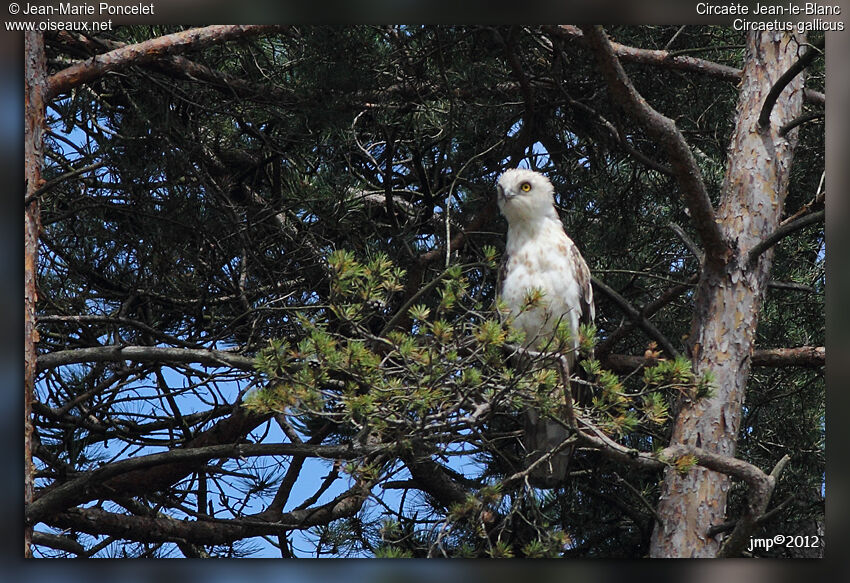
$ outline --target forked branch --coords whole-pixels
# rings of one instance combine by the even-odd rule
[[[622,108],[631,113],[649,135],[665,148],[675,176],[692,216],[705,251],[706,262],[723,263],[731,252],[715,220],[715,214],[699,169],[687,143],[673,121],[652,108],[634,87],[624,70],[602,28],[598,26],[585,26],[583,32],[588,44],[593,51],[612,96]]]
[[[758,124],[760,128],[764,128],[768,126],[772,110],[779,96],[787,85],[811,63],[818,55],[822,54],[822,50],[824,46],[824,38],[822,38],[811,44],[808,50],[792,65],[783,73],[772,87],[766,97],[759,115]]]

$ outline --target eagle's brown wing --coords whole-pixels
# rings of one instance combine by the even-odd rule
[[[593,323],[595,315],[591,277],[589,268],[575,244],[570,247],[571,261],[575,266],[575,275],[581,291],[581,313],[579,321],[582,324],[589,324]]]

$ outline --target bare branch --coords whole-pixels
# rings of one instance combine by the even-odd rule
[[[768,283],[768,289],[777,289],[789,291],[808,293],[816,293],[817,290],[813,287],[809,285],[792,282],[773,280]]]
[[[292,458],[286,473],[279,486],[274,498],[265,511],[257,515],[274,521],[278,520],[302,469],[307,456],[297,455]],[[305,443],[312,445],[318,444],[331,433],[334,424],[328,423]],[[303,443],[294,430],[282,419],[283,415],[277,415],[276,419],[292,442],[296,444]]]
[[[132,327],[147,333],[161,342],[168,343],[172,343],[187,348],[198,348],[197,344],[191,344],[183,341],[178,338],[162,332],[144,322],[131,318],[115,316],[104,316],[88,314],[82,315],[44,315],[39,318],[39,324],[52,323],[72,323],[78,325],[92,323],[98,323],[111,324]]]
[[[825,199],[825,193],[824,189],[825,181],[825,172],[822,172],[816,192],[812,199],[801,207],[794,213],[781,221],[779,226],[784,226],[811,212],[813,208],[823,206]]]
[[[65,365],[92,362],[150,361],[170,363],[197,363],[214,367],[226,366],[254,373],[254,362],[252,358],[225,351],[201,349],[192,349],[146,346],[111,346],[94,347],[59,351],[41,355],[38,359],[38,372]]]
[[[85,548],[78,542],[72,538],[39,531],[34,531],[32,537],[32,544],[44,546],[71,553],[78,556],[86,556],[87,552]]]
[[[57,176],[46,182],[39,188],[26,196],[24,205],[28,205],[39,196],[48,191],[58,184],[75,177],[97,169],[105,165],[106,161],[100,161],[89,165],[69,171],[61,175]]]
[[[746,483],[748,487],[748,505],[744,515],[738,521],[733,532],[720,552],[721,556],[737,556],[755,524],[756,519],[764,513],[773,491],[777,477],[789,459],[787,455],[779,462],[769,476],[756,466],[740,459],[708,451],[702,448],[679,445],[672,445],[652,454],[625,447],[613,441],[587,420],[581,418],[577,436],[580,441],[598,450],[611,459],[649,469],[660,469],[669,463],[685,456],[692,456],[696,464],[707,469],[733,477]]]
[[[612,95],[624,109],[632,113],[645,130],[664,147],[670,160],[672,169],[687,204],[704,247],[707,262],[723,263],[731,252],[715,220],[715,213],[701,177],[701,172],[686,142],[673,121],[652,108],[634,87],[619,62],[607,37],[601,27],[585,27],[584,31],[588,44],[596,55],[598,63]]]
[[[736,83],[740,81],[742,73],[741,69],[719,64],[712,61],[685,56],[683,51],[672,51],[647,49],[632,47],[614,42],[610,42],[618,59],[628,62],[702,74]],[[586,42],[585,36],[578,27],[570,25],[549,25],[542,28],[548,33],[570,41]],[[825,94],[807,88],[804,92],[804,99],[812,104],[825,105]]]
[[[277,25],[236,25],[228,26],[217,25],[187,30],[116,49],[71,66],[49,77],[44,99],[49,100],[60,94],[84,83],[90,82],[110,72],[128,66],[145,64],[188,49],[196,49],[211,44],[256,35],[278,32],[288,27]]]
[[[148,64],[148,68],[175,78],[205,82],[212,88],[232,97],[267,100],[280,104],[286,103],[293,97],[285,88],[275,85],[252,82],[221,71],[215,70],[182,56],[167,56]],[[91,38],[79,36],[75,37],[70,32],[62,31],[56,37],[63,48],[95,57],[105,50],[112,51],[127,47],[128,43],[102,37]]]
[[[787,123],[780,128],[779,135],[783,137],[794,128],[813,120],[825,118],[825,112],[820,111],[818,112],[810,112],[802,115]]]
[[[228,544],[239,539],[255,536],[284,534],[291,530],[304,529],[327,524],[337,519],[352,516],[358,512],[368,495],[368,490],[360,486],[356,486],[326,504],[285,513],[276,521],[249,519],[221,520],[217,519],[177,520],[163,515],[155,516],[136,516],[115,514],[99,508],[73,508],[59,514],[46,518],[45,522],[53,526],[99,535],[104,534],[140,542],[177,542],[190,541],[195,544],[208,545]]]
[[[759,257],[762,254],[773,246],[785,237],[807,226],[818,223],[824,220],[825,216],[825,208],[818,211],[805,215],[789,223],[784,224],[778,228],[751,249],[748,256],[748,263],[752,266]]]
[[[822,50],[824,46],[825,36],[810,45],[808,50],[792,65],[782,74],[772,87],[765,98],[758,120],[758,127],[765,128],[769,123],[771,112],[779,96],[788,84],[799,74],[819,55],[823,54]]]
[[[825,347],[807,346],[792,348],[756,349],[752,358],[753,366],[781,367],[788,366],[811,367],[817,368],[825,365]]]
[[[420,453],[405,458],[405,464],[410,471],[412,477],[418,488],[426,492],[440,502],[445,508],[449,508],[453,505],[465,502],[467,495],[467,491],[448,476],[445,468],[427,456],[424,456]]]
[[[749,505],[743,516],[738,520],[733,530],[725,541],[718,554],[718,558],[738,557],[746,546],[747,542],[757,523],[758,518],[764,514],[778,478],[785,466],[790,460],[790,456],[786,454],[779,461],[769,475],[752,483],[748,482],[751,488]]]
[[[739,82],[742,70],[701,59],[685,56],[676,56],[665,50],[659,50],[643,49],[624,45],[614,42],[610,42],[614,52],[620,60],[641,64],[659,66],[675,70],[682,70],[704,74],[723,79],[735,83]],[[569,41],[577,40],[589,44],[587,35],[579,28],[569,25],[561,25],[557,26],[544,26],[545,31]]]
[[[381,448],[373,446],[354,447],[349,445],[336,445],[326,446],[310,444],[274,443],[241,444],[237,443],[178,449],[117,461],[90,472],[86,472],[60,485],[43,492],[25,511],[27,523],[34,524],[66,508],[101,497],[114,490],[127,494],[124,490],[110,486],[109,479],[158,466],[179,464],[184,465],[216,459],[276,455],[314,457],[326,459],[354,459],[380,452]]]
[[[770,367],[789,367],[818,368],[825,365],[825,347],[804,346],[792,348],[756,349],[752,356],[752,365]],[[622,354],[610,354],[601,360],[603,367],[617,373],[626,374],[633,371],[646,364],[646,358],[642,356],[637,356]]]
[[[595,287],[610,299],[639,327],[651,338],[656,341],[669,356],[675,357],[679,354],[665,336],[635,308],[624,298],[617,292],[595,277],[592,277],[592,282]]]
[[[645,319],[656,313],[694,285],[698,281],[698,276],[694,275],[687,283],[674,286],[666,290],[654,300],[646,305],[641,312],[642,317]],[[596,356],[604,361],[611,352],[615,344],[628,333],[637,325],[633,320],[630,319],[615,330],[596,347]],[[616,357],[619,355],[611,355],[611,357]],[[621,370],[613,368],[610,370]]]
[[[670,222],[669,226],[683,242],[688,250],[698,261],[701,264],[704,259],[704,256],[702,252],[694,242],[676,222]]]

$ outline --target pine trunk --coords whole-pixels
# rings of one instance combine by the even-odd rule
[[[32,427],[32,405],[36,367],[36,346],[38,339],[36,320],[38,239],[40,228],[40,213],[37,192],[43,182],[41,171],[43,160],[43,147],[42,138],[45,115],[44,95],[45,89],[45,54],[42,34],[37,32],[26,32],[25,37],[25,229],[25,336],[24,421],[25,505],[33,501]],[[24,556],[31,557],[32,525],[26,525],[24,536]]]
[[[783,73],[796,61],[805,37],[772,32],[749,33],[734,132],[728,152],[726,175],[716,220],[731,250],[730,256],[720,257],[707,253],[695,301],[695,310],[689,342],[696,372],[712,371],[717,382],[714,395],[697,403],[684,402],[676,419],[671,443],[693,446],[729,456],[734,455],[753,352],[760,306],[774,257],[770,248],[750,263],[749,252],[778,227],[789,182],[796,137],[796,129],[781,137],[780,129],[801,113],[804,77],[798,74],[781,93],[764,128],[759,126],[759,116],[769,92]],[[723,541],[706,535],[711,527],[725,522],[730,477],[697,466],[684,476],[669,468],[664,479],[658,511],[661,521],[656,523],[649,554],[654,557],[716,557]]]

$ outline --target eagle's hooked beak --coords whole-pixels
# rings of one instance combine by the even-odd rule
[[[504,188],[499,184],[496,185],[497,198],[498,200],[505,201],[507,198]]]

